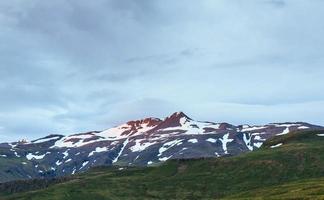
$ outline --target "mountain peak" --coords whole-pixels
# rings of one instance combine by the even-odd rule
[[[180,111],[178,112],[176,112],[171,115],[172,116],[167,117],[168,119],[179,120],[179,119],[184,118],[191,120],[191,118],[187,116],[184,112]]]
[[[181,111],[180,112],[176,112],[171,115],[170,116],[165,118],[164,121],[156,128],[164,128],[173,127],[177,127],[182,125],[183,121],[188,121],[193,120]]]

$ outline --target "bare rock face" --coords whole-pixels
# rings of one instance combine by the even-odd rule
[[[170,159],[212,157],[231,156],[260,148],[264,141],[274,136],[286,134],[292,131],[312,129],[323,129],[323,127],[301,122],[293,123],[275,123],[261,126],[241,125],[237,126],[225,123],[202,122],[193,120],[182,112],[177,112],[164,119],[150,118],[132,121],[126,123],[103,131],[97,131],[75,134],[67,136],[59,135],[51,135],[29,142],[25,141],[21,141],[13,143],[4,143],[0,144],[0,162],[3,163],[0,167],[0,182],[19,179],[38,178],[69,175],[87,170],[91,167],[103,165],[140,166],[155,165]]]

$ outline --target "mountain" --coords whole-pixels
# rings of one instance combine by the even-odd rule
[[[54,200],[62,199],[66,200],[109,199],[215,199],[318,199],[324,199],[324,131],[298,131],[289,134],[276,136],[266,141],[262,147],[255,151],[231,157],[196,159],[186,159],[170,160],[156,167],[125,167],[121,168],[116,166],[93,168],[87,172],[68,177],[64,180],[55,179],[49,183],[45,180],[29,180],[0,184],[0,198],[6,200],[25,200],[29,199],[38,200]]]
[[[172,159],[181,159],[215,157],[231,156],[255,150],[261,147],[264,141],[276,135],[284,135],[292,131],[301,130],[313,130],[322,129],[322,127],[301,122],[295,123],[276,123],[260,126],[241,125],[237,126],[225,123],[202,122],[193,120],[182,112],[177,112],[164,119],[150,118],[132,121],[126,123],[103,131],[96,131],[65,136],[61,135],[51,135],[29,142],[23,141],[12,143],[4,143],[0,144],[0,182],[22,179],[63,176],[85,171],[92,167],[107,165],[130,166],[145,166],[158,165],[162,162]]]

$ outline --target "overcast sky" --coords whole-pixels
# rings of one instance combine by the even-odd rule
[[[195,119],[238,124],[259,124],[286,121],[306,121],[324,126],[324,0],[141,0],[57,0],[53,1],[35,0],[0,0],[0,141],[11,141],[22,138],[32,139],[53,133],[68,134],[92,130],[101,130],[129,120],[150,116],[165,117],[176,111],[183,111]]]

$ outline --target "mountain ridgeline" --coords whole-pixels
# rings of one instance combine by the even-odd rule
[[[156,167],[123,167],[113,166],[93,168],[86,172],[59,179],[26,180],[0,184],[0,199],[9,200],[81,200],[96,199],[100,200],[123,199],[141,200],[146,199],[243,199],[268,199],[272,200],[283,199],[301,199],[305,200],[324,199],[324,131],[320,130],[314,131],[307,131],[303,130],[277,136],[268,140],[258,149],[252,152],[230,157],[190,159],[179,159],[169,160]]]
[[[302,122],[290,123],[276,123],[259,126],[241,125],[237,126],[226,123],[203,122],[194,120],[181,112],[177,112],[164,119],[152,118],[130,121],[119,126],[102,131],[96,131],[65,136],[61,135],[51,135],[29,142],[24,141],[11,143],[4,143],[0,144],[0,182],[4,182],[22,179],[57,177],[75,174],[79,172],[83,172],[93,167],[115,165],[125,167],[140,166],[155,166],[171,159],[189,159],[231,156],[255,150],[261,147],[266,140],[275,136],[281,135],[285,135],[291,132],[301,130],[319,130],[324,128],[322,127]]]

